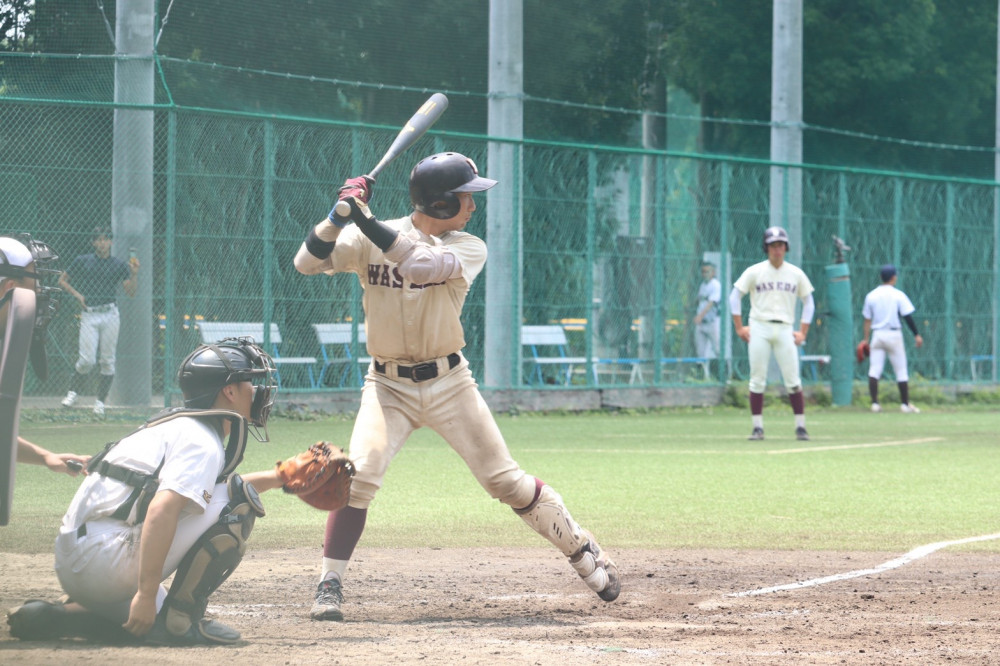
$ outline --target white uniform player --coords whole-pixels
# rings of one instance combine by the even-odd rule
[[[693,320],[695,327],[695,343],[697,356],[704,358],[713,359],[718,358],[720,333],[719,305],[721,301],[721,284],[715,276],[715,266],[709,262],[704,262],[701,266],[702,282],[699,288],[696,314]]]
[[[924,343],[912,318],[915,308],[907,295],[895,287],[898,276],[894,265],[888,264],[881,267],[880,272],[882,283],[866,295],[862,312],[864,319],[864,341],[870,347],[870,360],[868,380],[872,412],[881,412],[881,407],[878,401],[878,383],[883,373],[886,357],[891,362],[900,393],[901,411],[905,413],[918,413],[919,409],[909,403],[908,384],[908,364],[900,322],[905,321],[914,335],[915,345],[918,349]]]
[[[274,469],[241,477],[233,472],[242,459],[248,431],[267,442],[266,423],[274,395],[273,360],[249,339],[228,339],[217,344],[200,346],[183,361],[177,378],[185,399],[185,408],[165,411],[125,438],[112,444],[88,463],[88,472],[64,517],[55,543],[55,571],[71,602],[29,601],[8,615],[12,635],[26,641],[78,636],[100,640],[140,640],[157,645],[228,644],[240,639],[240,633],[204,616],[209,596],[238,566],[256,517],[264,515],[254,484],[264,491],[281,485]],[[161,582],[173,574],[169,592]]]
[[[803,270],[783,260],[788,249],[788,235],[782,227],[770,227],[764,233],[764,247],[769,259],[748,267],[735,283],[729,302],[737,335],[748,344],[750,368],[749,390],[753,429],[749,440],[764,440],[762,413],[768,366],[772,352],[779,367],[795,415],[796,439],[803,440],[810,439],[805,427],[804,402],[800,376],[798,346],[805,343],[814,312],[813,286]],[[748,327],[742,324],[741,298],[749,292],[751,304]],[[797,299],[803,303],[798,330],[793,330]]]
[[[440,153],[421,160],[410,174],[410,192],[414,210],[411,216],[383,223],[372,216],[367,206],[373,181],[365,177],[351,178],[340,191],[340,198],[352,205],[350,218],[338,218],[333,212],[313,229],[295,258],[295,267],[304,274],[356,273],[362,285],[367,349],[373,360],[367,373],[349,451],[356,468],[348,507],[328,514],[322,572],[311,617],[318,620],[342,620],[342,581],[350,558],[362,534],[370,503],[381,486],[388,466],[414,430],[426,426],[438,432],[463,459],[483,488],[493,497],[511,506],[530,526],[560,549],[589,587],[605,601],[613,601],[620,592],[618,570],[590,534],[573,520],[558,494],[548,485],[524,472],[513,459],[461,353],[465,341],[460,316],[469,288],[484,266],[488,250],[481,239],[462,231],[476,208],[472,193],[490,188],[497,182],[480,176],[473,161],[458,153]]]

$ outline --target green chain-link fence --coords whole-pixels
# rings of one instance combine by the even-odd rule
[[[610,363],[596,376],[600,384],[658,384],[706,380],[700,366],[657,364],[655,358],[694,357],[692,321],[702,258],[724,256],[719,275],[727,286],[744,267],[762,259],[761,232],[769,223],[770,164],[527,141],[519,148],[523,174],[522,266],[488,264],[487,270],[523,276],[523,324],[561,324],[568,332],[569,353],[593,360],[644,359],[650,362],[639,377]],[[140,326],[153,327],[153,393],[174,391],[172,371],[198,340],[198,321],[271,321],[280,328],[282,356],[316,356],[315,377],[319,377],[322,355],[311,323],[361,321],[360,288],[354,276],[301,276],[291,262],[308,229],[327,212],[341,179],[375,162],[396,129],[177,110],[155,112],[154,262],[141,273],[153,283],[152,309],[138,320],[124,322],[123,335]],[[901,286],[913,298],[926,346],[911,354],[911,371],[929,380],[953,382],[992,378],[993,329],[994,257],[994,187],[990,184],[914,176],[805,168],[803,172],[801,264],[817,288],[817,318],[805,353],[822,354],[826,350],[824,266],[832,262],[834,234],[848,243],[858,335],[863,295],[877,284],[878,266],[891,261],[900,265]],[[0,176],[0,216],[5,231],[28,231],[53,246],[65,261],[89,250],[89,230],[110,220],[112,107],[0,103],[0,121],[6,129]],[[372,209],[385,218],[408,211],[406,182],[409,165],[420,155],[444,149],[461,151],[486,165],[487,139],[432,134],[381,175]],[[30,379],[29,393],[62,393],[76,356],[76,304],[66,299],[51,328],[52,377],[44,386]],[[485,278],[474,284],[466,309],[467,355],[480,378],[484,367]],[[737,340],[729,345],[730,366],[712,364],[709,382],[747,375],[746,348]],[[287,368],[284,383],[291,390],[311,388],[304,369]],[[572,386],[592,386],[596,378],[586,361],[571,376]],[[467,230],[485,237],[487,196]],[[652,200],[642,208],[643,174],[653,173]],[[142,356],[119,358],[119,364],[147,362]],[[723,332],[732,329],[723,303]]]

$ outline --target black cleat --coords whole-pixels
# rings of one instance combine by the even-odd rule
[[[764,430],[758,427],[754,427],[752,432],[748,439],[748,440],[753,441],[759,441],[764,440]]]
[[[310,612],[310,617],[314,620],[343,621],[343,614],[340,607],[343,601],[342,587],[339,579],[334,576],[319,582],[315,598],[315,602]]]
[[[800,441],[809,441],[810,438],[808,433],[804,427],[797,427],[795,431],[796,439]]]

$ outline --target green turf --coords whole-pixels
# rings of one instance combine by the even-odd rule
[[[630,413],[500,416],[498,420],[514,456],[525,470],[547,481],[561,493],[574,516],[611,548],[837,549],[903,551],[922,544],[1000,532],[1000,456],[1000,414],[995,410],[926,410],[918,415],[872,414],[859,408],[813,409],[807,413],[812,442],[796,442],[787,406],[765,410],[766,441],[748,442],[749,414],[728,408]],[[546,544],[508,509],[485,494],[456,455],[433,431],[418,430],[395,461],[369,515],[362,546],[542,546]],[[79,483],[37,467],[18,466],[12,523],[0,529],[0,551],[49,552],[61,515]],[[268,515],[259,522],[252,539],[256,547],[322,546],[325,515],[276,490],[263,495]],[[340,417],[321,421],[273,420],[270,444],[250,443],[242,471],[266,468],[321,438],[346,445],[353,423]],[[129,431],[131,424],[43,423],[22,423],[23,436],[51,449],[91,452]],[[1000,551],[999,541],[984,541],[962,548]]]

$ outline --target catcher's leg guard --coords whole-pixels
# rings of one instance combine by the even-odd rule
[[[580,527],[568,512],[561,497],[549,486],[538,481],[540,488],[536,499],[529,507],[514,510],[526,523],[560,549],[569,559],[570,563],[587,585],[606,601],[613,601],[619,595],[620,587],[617,567],[603,552],[593,536]]]
[[[168,594],[147,641],[170,644],[231,643],[241,638],[237,632],[217,622],[203,620],[208,598],[231,574],[239,564],[245,551],[246,542],[257,518],[266,514],[260,499],[252,485],[244,483],[239,474],[233,474],[228,481],[229,502],[220,514],[219,520],[198,539],[179,564]]]

